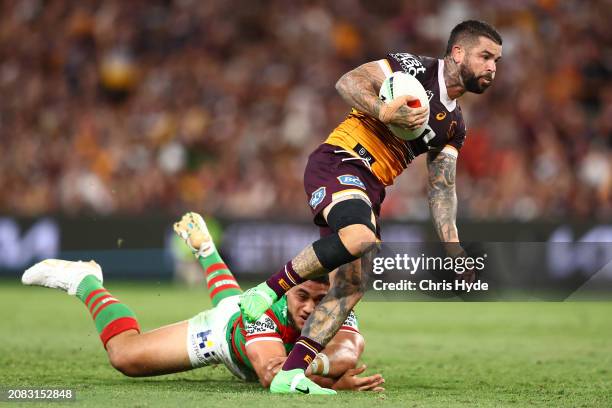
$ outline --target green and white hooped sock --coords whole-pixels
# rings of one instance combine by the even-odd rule
[[[89,310],[94,320],[95,325],[104,347],[111,338],[127,330],[136,330],[140,333],[140,328],[135,315],[127,306],[114,297],[105,289],[100,281],[94,275],[88,275],[82,280],[77,289],[76,295],[85,305]]]
[[[231,296],[240,295],[242,291],[235,278],[223,260],[214,246],[207,256],[199,256],[198,261],[205,271],[205,275],[210,298],[212,299],[213,306],[217,306],[220,301]]]

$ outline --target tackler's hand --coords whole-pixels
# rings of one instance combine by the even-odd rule
[[[348,369],[337,381],[332,388],[336,390],[368,391],[379,392],[385,391],[383,384],[386,382],[381,374],[376,374],[369,376],[358,376],[366,370],[366,365],[361,365],[363,366],[352,369]]]

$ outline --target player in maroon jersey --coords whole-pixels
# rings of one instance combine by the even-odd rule
[[[386,189],[416,156],[427,152],[429,203],[435,229],[450,256],[465,256],[465,251],[461,248],[455,220],[457,203],[455,187],[456,160],[466,137],[466,128],[457,99],[466,92],[483,93],[494,81],[497,63],[501,57],[502,39],[493,27],[481,21],[470,20],[458,24],[451,32],[444,57],[439,59],[404,53],[392,53],[380,60],[369,62],[343,75],[336,85],[338,92],[353,109],[348,116],[310,156],[303,181],[316,224],[321,227],[321,239],[308,246],[265,282],[245,292],[241,297],[241,308],[246,319],[255,320],[289,289],[308,279],[326,274],[337,269],[334,285],[312,314],[282,369],[272,382],[270,389],[275,393],[294,393],[298,384],[298,390],[317,388],[304,375],[304,369],[336,333],[354,306],[363,297],[364,287],[359,260],[365,249],[364,243],[372,243],[381,237],[378,219]],[[413,76],[421,82],[430,97],[429,116],[425,107],[411,108],[406,103],[415,99],[407,95],[385,104],[378,96],[383,80],[395,71],[402,71]],[[396,138],[386,125],[391,124],[410,129],[416,129],[427,122],[428,126],[418,139],[407,141]],[[335,394],[330,390],[315,390],[319,393]]]

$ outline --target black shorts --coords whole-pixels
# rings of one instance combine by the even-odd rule
[[[321,213],[333,200],[352,193],[366,194],[371,204],[373,212],[376,218],[376,234],[380,239],[380,227],[378,222],[381,206],[385,196],[385,187],[361,160],[342,160],[355,157],[345,152],[333,153],[343,148],[327,144],[321,144],[309,157],[304,176],[304,183],[309,205],[314,216],[314,223],[321,228],[321,237],[332,233]]]

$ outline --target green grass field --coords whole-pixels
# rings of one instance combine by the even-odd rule
[[[185,373],[145,379],[126,378],[112,369],[108,363],[87,311],[77,299],[55,290],[22,286],[0,280],[0,387],[68,387],[76,390],[78,402],[56,403],[52,405],[133,407],[176,406],[221,407],[257,407],[310,405],[356,407],[388,406],[417,407],[481,406],[612,407],[612,302],[553,303],[362,303],[357,309],[361,330],[366,338],[366,351],[362,357],[370,372],[381,372],[386,378],[386,392],[382,394],[344,392],[334,398],[299,396],[273,396],[255,384],[246,384],[234,379],[223,367],[205,368]],[[205,291],[161,284],[134,284],[107,282],[107,288],[135,311],[144,330],[190,317],[210,305]],[[43,405],[38,403],[22,403],[26,406]],[[0,403],[9,407],[18,403]]]

